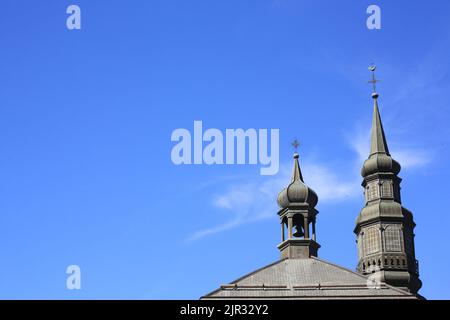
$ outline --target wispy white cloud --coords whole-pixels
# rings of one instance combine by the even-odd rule
[[[393,158],[399,162],[404,170],[425,166],[431,162],[433,157],[433,152],[432,152],[426,148],[410,147],[412,148],[401,148],[395,147],[405,143],[400,143],[392,138],[389,142],[393,147],[390,146],[390,152]],[[357,162],[360,164],[366,159],[369,153],[370,145],[370,130],[356,130],[349,140],[349,144],[358,156]]]
[[[268,218],[273,217],[278,210],[276,200],[278,194],[289,182],[291,178],[292,163],[286,163],[281,166],[279,174],[272,177],[262,176],[258,177],[251,181],[237,182],[228,186],[224,192],[213,196],[212,202],[212,206],[219,210],[225,211],[231,215],[227,221],[219,225],[197,231],[187,239],[190,241],[196,240],[210,235],[228,230],[244,224],[251,223]],[[321,204],[345,200],[359,195],[360,189],[358,180],[341,177],[327,166],[307,161],[301,164],[307,184],[318,193]]]
[[[347,137],[347,141],[350,146],[356,153],[357,157],[356,161],[361,165],[364,160],[366,159],[369,154],[370,150],[370,130],[362,129],[359,126],[352,134]]]
[[[428,151],[409,149],[404,149],[400,150],[394,150],[392,153],[393,157],[401,164],[402,168],[406,170],[413,168],[422,167],[428,164],[432,161],[432,153]]]
[[[225,231],[236,227],[243,224],[254,222],[271,217],[276,211],[276,196],[282,186],[280,177],[273,177],[261,176],[252,181],[236,182],[226,187],[224,192],[214,195],[211,204],[215,209],[228,213],[230,216],[224,223],[208,228],[200,230],[196,232],[187,239],[190,241],[197,240],[206,236]]]
[[[338,174],[337,172],[324,165],[309,163],[304,164],[304,171],[308,173],[307,175],[308,179],[307,181],[309,186],[315,190],[318,195],[321,202],[326,204],[332,202],[347,200],[355,197],[361,194],[360,185],[360,178],[353,172],[349,172],[346,174]]]

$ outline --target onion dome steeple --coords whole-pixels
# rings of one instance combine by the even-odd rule
[[[294,154],[294,164],[292,178],[291,183],[284,189],[279,193],[278,198],[278,203],[281,208],[287,207],[291,204],[300,203],[308,203],[311,207],[315,207],[318,201],[317,194],[312,189],[305,185],[299,164],[298,157],[299,159],[299,155],[296,151]]]
[[[282,242],[278,247],[281,252],[282,258],[291,259],[308,258],[311,256],[317,256],[317,252],[320,246],[316,241],[316,216],[319,212],[314,208],[317,204],[318,200],[317,194],[305,184],[303,178],[298,160],[299,156],[296,151],[294,154],[294,164],[291,183],[279,193],[277,201],[280,207],[279,214],[282,232]],[[293,144],[296,149],[299,145],[296,139]],[[311,229],[312,238],[310,238],[310,227]]]

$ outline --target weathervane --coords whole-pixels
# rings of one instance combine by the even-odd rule
[[[368,69],[372,72],[372,80],[368,81],[369,84],[370,82],[373,86],[373,93],[376,93],[376,83],[380,81],[376,79],[375,74],[376,67],[373,63]]]

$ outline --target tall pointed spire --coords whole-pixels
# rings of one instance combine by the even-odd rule
[[[376,90],[376,85],[380,80],[376,79],[375,74],[376,67],[373,63],[369,68],[372,73],[372,79],[368,82],[372,84],[373,88],[372,97],[374,101],[374,105],[372,125],[371,140],[371,146],[370,155],[381,153],[389,155],[389,152],[381,119],[378,106],[378,98],[379,96]]]
[[[296,138],[291,144],[294,148],[295,149],[294,158],[294,164],[292,177],[291,182],[293,182],[299,180],[303,183],[303,179],[299,164],[298,160],[299,156],[299,155],[297,152],[300,145],[299,141]]]
[[[371,147],[370,155],[363,165],[361,173],[363,178],[362,187],[364,188],[365,204],[357,218],[354,231],[357,236],[359,263],[357,268],[360,273],[367,275],[375,274],[381,281],[413,293],[417,293],[421,286],[418,270],[418,263],[415,258],[414,245],[414,223],[412,213],[401,205],[400,188],[401,178],[397,177],[400,170],[400,164],[392,158],[389,153],[378,107],[378,95],[375,91],[375,84],[378,80],[374,77],[375,65],[369,68],[372,73],[372,78],[369,82],[374,84],[374,91],[372,95],[374,106],[372,126]]]
[[[390,155],[389,152],[382,123],[379,111],[378,102],[378,93],[373,93],[372,95],[374,102],[373,118],[372,122],[371,141],[371,146],[370,155],[381,153],[388,155]]]
[[[372,73],[372,80],[368,81],[373,85],[372,100],[373,98],[373,115],[371,133],[371,144],[369,157],[364,163],[361,173],[363,177],[379,172],[390,172],[397,175],[400,171],[400,164],[391,157],[388,147],[383,127],[379,110],[378,101],[379,94],[376,91],[376,83],[380,81],[376,79],[375,74],[376,66],[373,65],[368,68]]]
[[[295,153],[294,154],[294,164],[292,178],[291,182],[298,181],[304,182],[300,167],[298,159],[299,158],[299,154],[297,152]]]

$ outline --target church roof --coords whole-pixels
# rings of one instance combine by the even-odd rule
[[[378,283],[365,276],[315,257],[303,259],[284,259],[266,266],[240,278],[202,297],[201,299],[366,299],[387,299],[391,298],[398,299],[418,299],[415,295],[388,285],[384,283]]]

